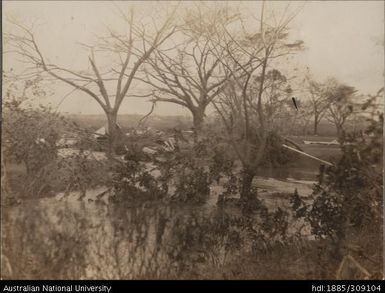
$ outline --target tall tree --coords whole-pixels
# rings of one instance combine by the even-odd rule
[[[313,134],[318,136],[318,130],[319,124],[326,114],[329,107],[331,101],[328,96],[323,84],[314,80],[310,77],[307,77],[307,89],[309,93],[309,97],[308,104],[313,117]]]
[[[341,84],[336,81],[330,81],[334,84],[328,87],[327,94],[329,101],[329,105],[327,111],[326,119],[335,125],[337,133],[337,137],[340,139],[344,132],[344,126],[347,120],[353,113],[353,97],[356,92],[355,88],[347,85]]]
[[[271,70],[275,60],[298,50],[302,46],[302,41],[288,42],[288,25],[296,14],[283,19],[275,25],[268,25],[264,16],[264,10],[265,2],[263,2],[259,27],[259,32],[251,34],[246,33],[240,34],[233,34],[229,31],[220,37],[222,47],[226,49],[226,58],[221,59],[229,78],[220,100],[216,100],[212,102],[222,120],[228,135],[228,139],[242,165],[242,185],[240,193],[241,200],[246,202],[252,200],[256,194],[251,192],[252,182],[261,163],[268,147],[268,138],[271,133],[273,126],[268,124],[269,112],[269,100],[274,99],[270,94],[275,94],[274,87],[278,84],[267,79],[274,80],[274,76],[278,77],[277,71]]]
[[[195,137],[196,140],[201,131],[206,109],[211,102],[217,97],[223,88],[228,77],[224,73],[223,66],[220,61],[227,52],[222,48],[216,47],[218,45],[212,41],[212,36],[210,33],[215,26],[218,29],[231,23],[237,16],[237,14],[231,14],[223,7],[212,9],[202,9],[201,5],[198,5],[195,10],[189,11],[185,17],[180,31],[178,36],[178,40],[184,40],[180,44],[165,52],[158,50],[146,62],[149,66],[145,67],[146,79],[140,79],[154,87],[154,95],[153,102],[168,102],[183,106],[189,110],[192,114]]]
[[[128,97],[134,78],[138,73],[141,66],[175,31],[172,21],[175,9],[161,23],[151,18],[152,28],[134,17],[134,12],[132,8],[128,14],[121,13],[127,26],[127,34],[119,34],[111,30],[107,36],[100,37],[94,45],[89,44],[85,45],[90,51],[88,61],[90,70],[80,71],[67,68],[51,63],[45,53],[41,48],[32,29],[18,23],[12,22],[20,33],[8,32],[5,37],[9,40],[10,51],[22,56],[27,64],[31,65],[32,74],[45,73],[49,76],[68,85],[73,88],[86,94],[95,100],[103,110],[107,118],[109,142],[109,154],[112,155],[115,149],[118,133],[117,118],[120,107],[124,99]],[[104,71],[97,61],[96,54],[102,52],[107,52],[110,57],[115,55],[119,61],[108,70]]]

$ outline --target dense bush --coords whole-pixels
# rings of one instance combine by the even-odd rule
[[[286,166],[298,159],[298,154],[288,150],[282,146],[285,142],[282,136],[281,136],[276,132],[273,131],[268,134],[267,138],[266,149],[264,154],[264,158],[260,165],[263,167],[279,167]]]
[[[203,144],[194,146],[194,149],[182,150],[177,149],[173,152],[159,151],[154,157],[144,154],[137,145],[134,144],[129,147],[124,157],[125,163],[115,168],[114,183],[116,198],[125,199],[129,198],[141,200],[156,199],[166,199],[174,202],[195,203],[204,203],[208,197],[212,180],[210,173],[203,165],[204,156],[203,154],[206,150],[201,148]]]
[[[125,156],[125,162],[116,166],[114,170],[113,178],[114,194],[115,192],[114,200],[116,201],[123,202],[151,200],[160,199],[164,197],[167,190],[165,190],[165,186],[161,184],[161,180],[156,180],[155,176],[148,171],[145,163],[139,160],[145,155],[138,149],[130,149],[128,153]]]
[[[361,258],[364,263],[369,262],[373,275],[383,270],[379,261],[369,261],[375,259],[382,260],[382,241],[383,217],[382,213],[383,195],[382,170],[383,115],[371,119],[371,124],[365,132],[345,134],[342,141],[342,156],[335,166],[329,167],[319,177],[319,183],[315,186],[313,191],[314,201],[307,205],[295,194],[292,202],[297,217],[306,219],[312,227],[312,233],[321,239],[330,239],[334,248],[335,257],[340,259],[346,255],[354,255]]]
[[[28,174],[34,174],[47,164],[57,157],[57,151],[56,144],[60,136],[61,129],[64,123],[60,116],[54,113],[49,109],[43,107],[39,109],[25,108],[21,108],[21,102],[15,100],[4,103],[3,116],[3,144],[5,148],[5,157],[12,158],[18,163],[24,163]]]
[[[31,100],[45,97],[45,92],[41,90],[39,79],[24,82],[21,93],[15,84],[9,87],[3,102],[2,146],[4,149],[5,163],[24,165],[27,172],[18,175],[18,182],[23,181],[22,185],[11,184],[13,194],[17,194],[23,197],[38,197],[52,195],[60,191],[80,191],[84,193],[86,189],[98,185],[108,185],[110,164],[105,160],[96,160],[88,150],[93,143],[89,133],[76,124],[65,118],[49,107],[32,105]],[[75,138],[76,144],[71,147],[79,149],[64,155],[59,153],[59,149],[64,147],[61,142],[67,137]]]

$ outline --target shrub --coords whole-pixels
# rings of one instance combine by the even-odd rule
[[[342,139],[342,156],[338,163],[334,166],[326,168],[325,172],[319,175],[319,182],[314,188],[313,193],[314,201],[310,204],[306,204],[295,194],[292,200],[292,205],[295,211],[295,216],[304,218],[311,225],[313,234],[320,239],[330,239],[334,248],[334,257],[340,259],[345,255],[354,255],[360,258],[366,264],[371,266],[374,275],[382,270],[380,262],[373,261],[373,259],[382,259],[382,232],[383,222],[382,205],[383,201],[382,176],[382,162],[383,116],[381,113],[378,117],[374,117],[365,133],[347,133]]]

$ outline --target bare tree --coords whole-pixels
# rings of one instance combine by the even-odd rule
[[[223,58],[226,51],[222,49],[215,48],[216,44],[212,41],[210,33],[214,26],[218,27],[227,25],[235,19],[237,15],[227,13],[226,8],[204,10],[201,5],[197,5],[195,10],[189,11],[185,17],[179,33],[176,38],[181,42],[165,52],[158,50],[147,61],[148,66],[145,69],[146,79],[138,78],[142,81],[151,85],[154,90],[153,102],[166,102],[180,105],[188,109],[192,113],[195,138],[197,141],[198,135],[201,131],[206,109],[211,102],[217,97],[223,88],[228,77],[224,73],[223,66],[220,61]]]
[[[129,91],[132,86],[134,78],[138,73],[141,66],[161,44],[165,42],[175,31],[172,21],[175,10],[160,24],[152,18],[152,30],[145,24],[134,18],[133,8],[128,15],[122,13],[129,33],[122,35],[110,30],[108,36],[100,37],[95,45],[83,45],[91,51],[88,60],[91,70],[87,71],[78,71],[50,63],[41,48],[32,29],[18,23],[12,22],[19,30],[21,34],[11,33],[6,34],[6,38],[10,41],[10,51],[24,57],[24,62],[31,65],[29,75],[45,73],[52,77],[93,98],[103,110],[107,118],[109,142],[109,154],[113,155],[118,134],[117,118],[120,107],[124,99],[129,96]],[[106,52],[111,56],[118,56],[119,62],[113,65],[111,69],[103,71],[96,59],[96,53]]]
[[[268,123],[269,117],[269,94],[274,93],[273,87],[277,84],[267,81],[276,71],[271,71],[274,61],[278,58],[293,53],[301,47],[302,41],[288,43],[288,24],[296,14],[283,18],[275,25],[268,25],[264,17],[264,8],[265,4],[263,1],[259,32],[250,35],[246,33],[235,35],[228,32],[226,36],[221,36],[222,47],[226,49],[227,57],[222,61],[228,73],[229,79],[219,101],[212,102],[223,122],[228,135],[228,139],[242,165],[242,175],[241,200],[246,201],[252,200],[255,194],[251,192],[252,182],[266,152],[268,137],[274,126]]]
[[[328,109],[330,105],[331,100],[330,100],[323,84],[319,82],[315,81],[315,80],[308,76],[307,81],[309,96],[308,104],[313,117],[313,134],[318,136],[318,128],[319,124],[326,114]]]
[[[341,84],[335,81],[329,81],[333,84],[328,87],[327,94],[329,101],[329,105],[327,111],[326,119],[335,125],[337,133],[337,137],[340,138],[344,131],[344,127],[345,123],[349,117],[353,114],[353,102],[352,98],[356,92],[355,88],[347,85]]]

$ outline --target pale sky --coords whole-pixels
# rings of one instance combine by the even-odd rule
[[[295,38],[303,40],[306,50],[297,54],[294,60],[302,69],[308,67],[315,77],[322,79],[329,77],[335,77],[339,80],[355,87],[362,93],[375,93],[384,83],[384,1],[308,1],[291,24],[292,33]],[[6,21],[7,16],[15,17],[24,24],[38,19],[34,31],[37,39],[47,57],[51,61],[70,68],[86,69],[88,52],[79,50],[78,42],[86,42],[93,39],[94,35],[104,31],[106,26],[115,26],[119,24],[114,5],[129,5],[127,3],[95,1],[3,1],[3,29],[5,33],[10,28]],[[100,106],[94,101],[83,94],[76,92],[64,100],[59,109],[62,112],[90,114],[103,114]],[[145,99],[129,98],[122,104],[120,114],[132,113],[143,114],[148,112],[151,106]],[[155,113],[161,115],[172,115],[189,114],[183,109],[175,104],[164,103],[157,105]],[[50,102],[53,106],[57,105],[64,95],[71,91],[70,87],[58,83],[51,89],[56,93],[46,101],[41,101],[45,103]],[[247,11],[259,11],[260,2],[243,1],[230,4],[239,5]],[[4,68],[23,68],[14,58],[4,55]],[[289,1],[278,2],[267,2],[267,9],[277,8],[283,12]],[[137,2],[134,4],[147,13],[153,11],[157,3],[146,4]],[[298,1],[293,3],[290,8],[303,6],[304,2]],[[182,6],[190,3],[183,2]]]

